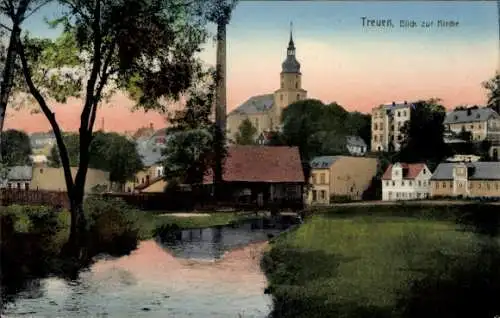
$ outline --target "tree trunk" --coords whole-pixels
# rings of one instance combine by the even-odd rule
[[[5,64],[3,69],[1,86],[0,87],[0,140],[3,129],[7,105],[12,89],[15,71],[15,64],[17,56],[18,47],[17,44],[19,40],[21,31],[20,24],[25,14],[29,4],[29,0],[21,0],[16,13],[12,18],[12,24],[13,24],[6,56]],[[2,146],[0,141],[0,163],[3,161],[2,154]]]
[[[222,190],[223,158],[223,150],[225,145],[226,125],[226,105],[227,101],[226,90],[226,23],[222,22],[217,24],[217,38],[216,73],[216,90],[215,103],[216,131],[215,135],[216,141],[215,157],[214,186],[215,197],[219,200],[222,195]]]

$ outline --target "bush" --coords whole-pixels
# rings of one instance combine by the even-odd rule
[[[106,253],[114,256],[118,256],[128,254],[137,247],[139,238],[139,221],[138,211],[127,205],[123,200],[111,198],[109,199],[103,199],[96,197],[90,197],[85,200],[84,209],[88,223],[88,244],[87,248],[90,257],[102,253]]]

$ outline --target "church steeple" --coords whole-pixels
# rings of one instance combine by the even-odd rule
[[[290,22],[290,37],[288,46],[287,55],[295,55],[295,47],[293,39],[293,22]]]
[[[282,63],[282,73],[300,73],[300,64],[297,60],[295,55],[296,51],[295,46],[293,39],[293,33],[292,26],[293,28],[293,24],[291,21],[290,26],[290,39],[288,44],[286,60]]]

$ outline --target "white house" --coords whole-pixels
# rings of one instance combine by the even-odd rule
[[[351,155],[358,156],[364,156],[367,151],[367,145],[363,139],[358,136],[347,136],[346,139],[346,145],[347,149]]]
[[[430,180],[432,173],[424,163],[406,164],[408,163],[396,163],[390,165],[385,172],[382,178],[382,200],[386,201],[401,200],[422,199],[430,197]]]

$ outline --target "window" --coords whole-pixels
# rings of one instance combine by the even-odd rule
[[[298,82],[295,82],[295,87],[297,90],[298,86]]]
[[[312,201],[316,201],[317,199],[317,192],[318,191],[314,190],[312,192]]]
[[[20,190],[21,188],[21,183],[17,183],[17,189]]]
[[[389,181],[387,181],[385,182],[386,186],[389,186]]]
[[[285,81],[281,80],[281,88],[284,88],[284,82]]]
[[[378,127],[377,123],[374,123],[374,130],[377,130],[378,128]]]
[[[143,182],[145,181],[143,177],[141,180],[141,183],[145,183]]]
[[[316,174],[312,174],[312,184],[316,184]]]
[[[490,190],[490,184],[488,183],[486,184],[487,190]]]
[[[25,183],[25,190],[29,190],[29,183]]]
[[[398,110],[397,115],[397,117],[400,117],[400,112]]]
[[[280,94],[280,101],[283,101],[283,94]]]
[[[40,172],[40,174],[43,174],[43,169],[41,167]]]
[[[401,186],[405,186],[405,181],[403,180],[401,184],[403,185]]]
[[[435,184],[435,188],[438,189],[439,187],[439,185],[437,181]]]
[[[148,174],[146,177],[146,183],[150,184],[149,183],[150,181],[150,177]]]
[[[326,192],[325,190],[321,190],[320,193],[320,198],[321,200],[325,200],[326,196]]]
[[[392,181],[392,185],[395,186],[395,181]]]
[[[422,184],[421,180],[418,181],[418,186],[421,186]]]
[[[446,182],[443,182],[442,185],[443,188],[446,188]]]
[[[157,177],[160,177],[162,174],[161,168],[158,168],[157,171]]]
[[[378,140],[377,135],[374,136],[374,141],[377,142]]]
[[[407,115],[406,111],[403,111],[403,116],[406,116]]]
[[[320,182],[321,184],[325,184],[326,183],[325,180],[325,175],[323,172],[320,176]]]
[[[409,181],[409,186],[412,186],[413,185],[412,181]]]

